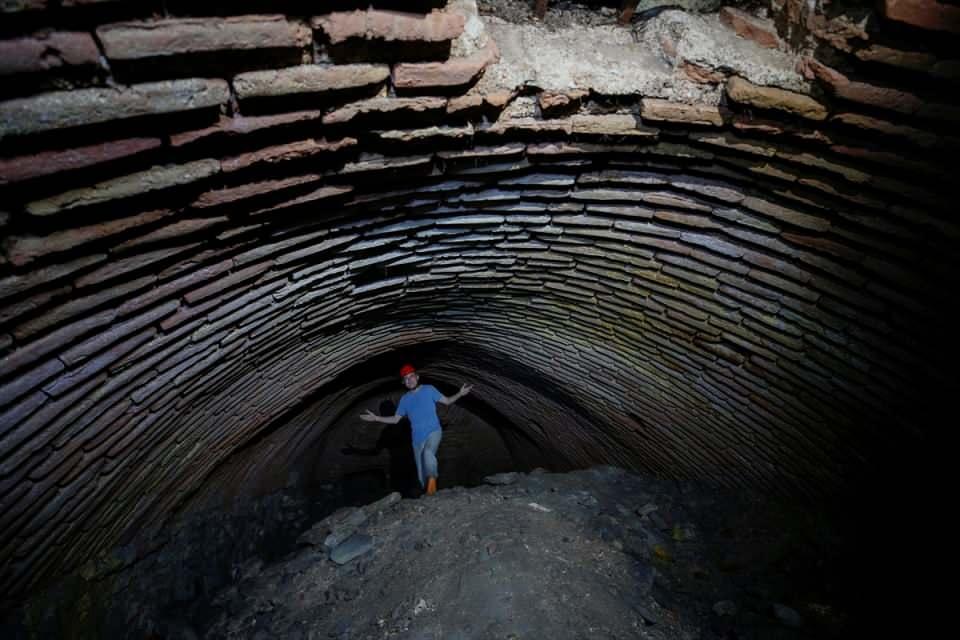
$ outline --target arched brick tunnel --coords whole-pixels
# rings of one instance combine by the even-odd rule
[[[948,312],[959,261],[953,161],[958,148],[959,6],[930,0],[830,3],[774,0],[760,11],[639,11],[617,26],[618,2],[542,23],[498,13],[492,2],[368,2],[310,3],[290,1],[223,3],[16,0],[0,2],[0,236],[0,558],[4,600],[15,601],[180,514],[286,486],[294,478],[343,476],[353,464],[336,452],[358,432],[357,413],[398,395],[397,366],[411,359],[444,391],[470,381],[475,391],[447,415],[459,469],[574,468],[599,463],[807,499],[855,499],[866,480],[931,444],[933,411],[957,384],[950,367],[954,331]]]

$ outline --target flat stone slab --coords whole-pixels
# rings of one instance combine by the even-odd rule
[[[217,106],[226,102],[229,96],[227,82],[217,79],[183,79],[146,83],[120,88],[102,88],[80,89],[42,94],[0,103],[0,139],[9,135],[23,135],[69,127],[87,125],[128,118],[192,110]]]
[[[303,24],[288,21],[282,16],[269,16],[245,16],[221,18],[197,18],[169,19],[150,22],[136,22],[107,25],[97,29],[97,33],[103,44],[106,57],[111,60],[130,60],[178,54],[217,51],[231,51],[274,48],[300,48],[310,45],[311,31]]]
[[[738,77],[733,77],[727,83],[727,92],[731,99],[737,102],[754,106],[760,108],[782,110],[806,118],[814,120],[824,120],[827,115],[827,107],[808,96],[794,92],[771,87],[760,86]]]
[[[179,165],[175,164],[158,166],[144,171],[110,180],[29,203],[26,209],[33,215],[49,215],[83,206],[99,204],[113,200],[142,194],[192,183],[211,176],[220,171],[220,162],[213,159],[203,159]]]
[[[369,519],[369,514],[363,509],[356,509],[351,511],[343,518],[329,523],[331,530],[329,534],[325,539],[323,544],[327,548],[332,550],[338,547],[354,535],[355,530]]]
[[[462,33],[464,26],[464,18],[460,13],[436,11],[427,14],[404,13],[397,11],[367,9],[351,11],[335,12],[314,18],[312,22],[314,28],[322,29],[332,44],[340,44],[353,38],[394,42],[439,42],[452,40]]]
[[[53,32],[34,36],[0,41],[0,74],[4,75],[13,74],[55,71],[63,67],[88,65],[93,66],[98,64],[99,53],[91,35],[83,32]]]
[[[330,554],[330,559],[334,562],[341,565],[345,564],[369,551],[373,548],[373,538],[365,534],[354,534],[349,538],[332,550]]]
[[[309,64],[273,70],[254,71],[239,74],[234,79],[234,86],[240,99],[324,92],[359,88],[383,82],[389,77],[389,67],[385,65],[352,64],[348,65],[323,65]]]

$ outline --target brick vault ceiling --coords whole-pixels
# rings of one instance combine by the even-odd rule
[[[80,564],[180,508],[194,494],[263,486],[298,452],[394,381],[394,362],[412,353],[444,384],[474,383],[474,406],[494,411],[540,450],[567,467],[606,461],[658,473],[815,497],[843,491],[887,452],[924,433],[924,401],[948,386],[945,309],[957,267],[957,223],[950,193],[959,112],[942,88],[955,86],[959,67],[948,44],[958,29],[956,5],[916,0],[829,13],[803,2],[774,2],[766,19],[731,9],[709,16],[661,13],[659,26],[601,26],[585,52],[567,55],[536,26],[480,18],[470,0],[404,14],[347,3],[321,16],[297,2],[244,3],[204,16],[184,3],[20,1],[1,4],[0,89],[0,556],[7,598]],[[624,48],[603,64],[586,58],[607,46]]]

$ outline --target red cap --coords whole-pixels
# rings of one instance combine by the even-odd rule
[[[409,364],[405,364],[400,371],[400,376],[401,378],[405,377],[410,374],[415,373],[415,370],[413,366]]]

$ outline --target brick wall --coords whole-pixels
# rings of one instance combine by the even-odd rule
[[[955,4],[900,0],[830,13],[804,3],[774,2],[769,19],[727,9],[709,22],[757,57],[782,55],[798,64],[790,82],[763,82],[748,70],[749,57],[721,64],[692,54],[676,31],[659,31],[655,49],[671,75],[649,91],[612,94],[587,78],[572,88],[503,83],[509,43],[476,35],[471,2],[409,4],[311,3],[58,2],[24,0],[0,3],[0,236],[0,564],[4,597],[9,603],[165,521],[193,495],[231,494],[239,481],[270,486],[271,465],[224,466],[239,449],[268,441],[290,454],[295,441],[263,438],[291,408],[308,401],[353,407],[364,394],[316,395],[351,366],[416,345],[453,344],[441,381],[475,383],[473,403],[491,407],[545,451],[572,467],[603,461],[656,472],[815,498],[841,493],[885,454],[923,433],[924,400],[951,383],[947,303],[956,275],[958,226],[951,195],[958,126]],[[368,374],[385,385],[393,371]],[[330,425],[317,421],[311,439]]]

